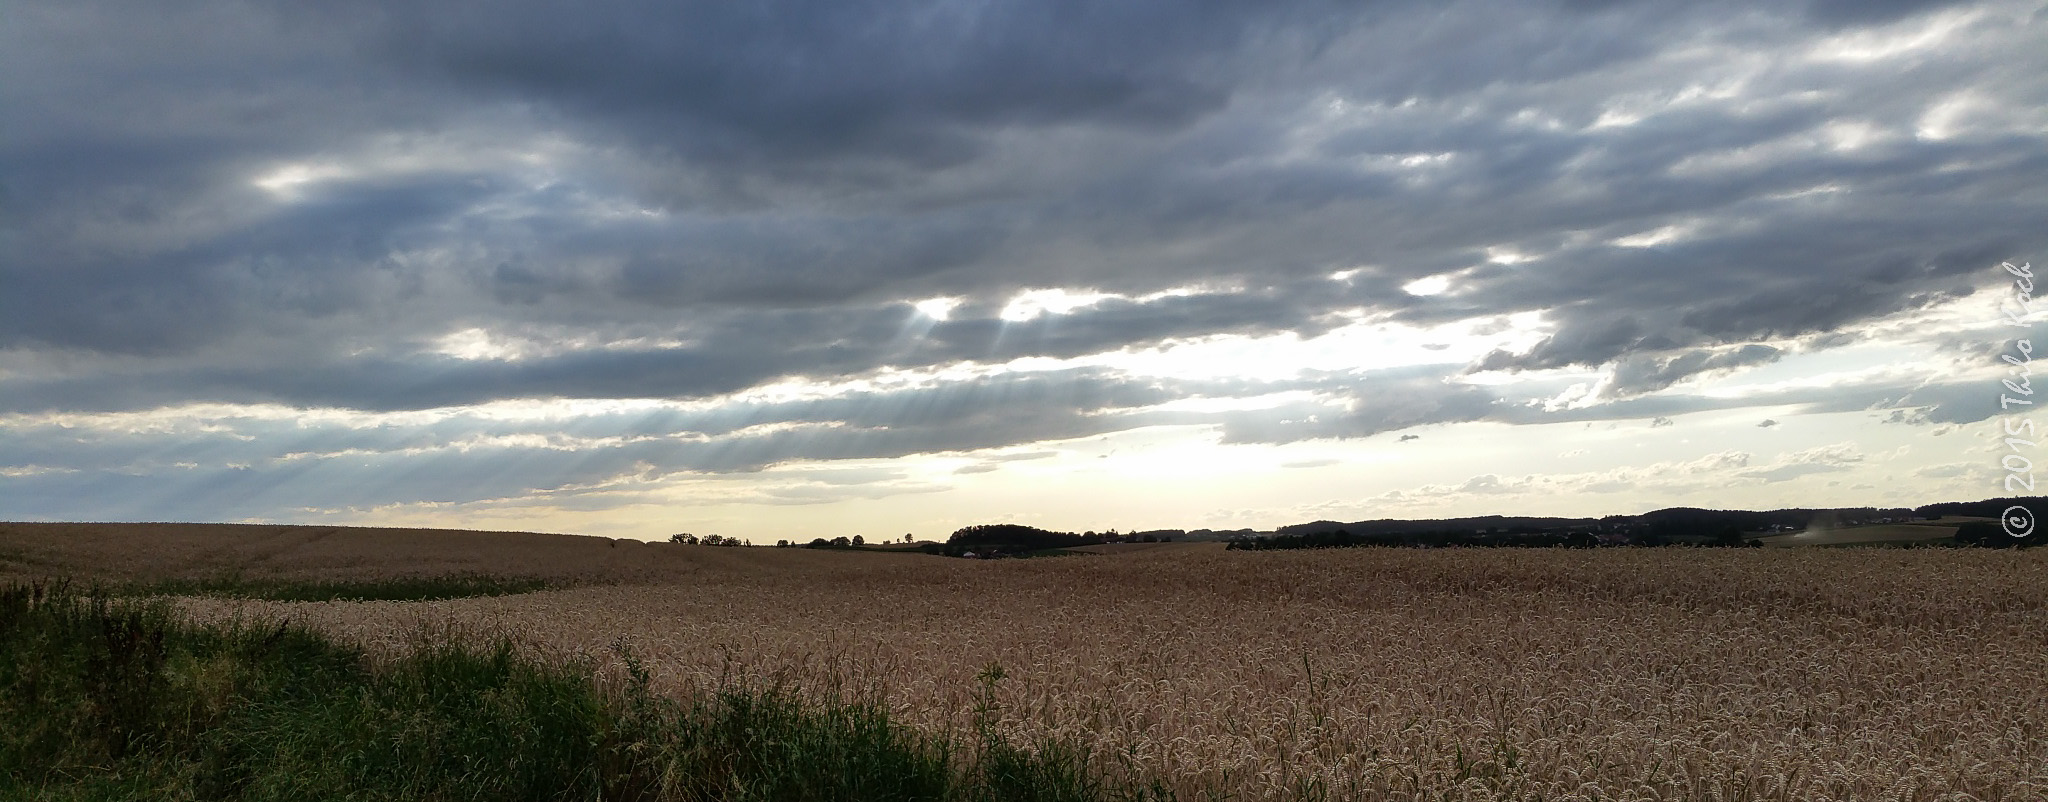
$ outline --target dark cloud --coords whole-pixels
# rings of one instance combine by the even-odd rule
[[[376,487],[356,500],[479,498],[430,474],[494,461],[476,488],[547,489],[667,471],[752,471],[773,464],[1006,446],[1160,423],[1208,424],[1233,444],[1352,438],[1441,422],[1652,419],[1756,401],[1687,395],[1684,382],[1879,340],[1877,322],[1952,304],[1994,284],[1986,267],[2048,249],[2040,109],[2048,106],[2036,8],[2011,2],[1607,3],[984,3],[548,4],[448,2],[302,8],[213,0],[137,13],[117,3],[24,6],[1,29],[0,290],[0,413],[122,411],[218,401],[403,413],[519,399],[718,399],[778,381],[842,382],[1020,359],[1072,359],[1232,335],[1313,337],[1355,320],[1421,326],[1469,322],[1486,337],[1533,312],[1542,334],[1463,364],[1302,374],[1285,381],[1177,381],[1084,368],[953,379],[776,406],[733,400],[703,414],[555,421],[576,444],[448,446],[500,430],[461,416],[354,431],[256,427],[247,443],[208,436],[71,440],[40,429],[14,449],[8,505],[33,512],[38,497],[163,499],[136,476],[188,476],[197,501],[250,510],[295,484]],[[1945,425],[1987,418],[1982,388],[1879,384],[1769,393],[1774,402]],[[1462,373],[1575,371],[1605,375],[1588,408],[1553,409],[1521,388],[1472,385]],[[1182,398],[1235,399],[1291,389],[1307,394],[1272,408],[1201,414],[1131,411]],[[1111,294],[1063,313],[1003,318],[1016,292],[1050,287]],[[1940,37],[1915,38],[1937,14],[1967,6],[1979,13]],[[925,317],[912,302],[958,298],[944,321]],[[837,495],[792,488],[776,504]],[[292,449],[359,456],[288,459]],[[1443,291],[1406,290],[1431,276]]]
[[[1126,4],[1111,8],[1067,2],[982,4],[773,2],[739,7],[713,3],[676,5],[627,1],[572,8],[543,4],[399,3],[382,8],[380,39],[390,55],[418,69],[509,97],[546,102],[577,116],[664,136],[650,144],[698,158],[737,159],[775,169],[797,169],[817,160],[861,153],[934,168],[974,157],[973,129],[1011,125],[1102,124],[1154,128],[1176,125],[1223,105],[1237,77],[1223,63],[1251,37],[1282,23],[1289,12],[1249,3]]]
[[[9,428],[8,481],[0,497],[6,508],[34,516],[44,505],[131,487],[137,477],[153,477],[159,484],[133,501],[137,508],[179,509],[186,515],[222,515],[289,498],[306,507],[365,507],[408,502],[465,503],[693,474],[749,473],[787,462],[887,458],[911,454],[984,449],[1037,440],[1075,438],[1175,420],[1169,416],[1112,410],[1157,403],[1180,394],[1148,384],[1121,382],[1101,373],[1067,372],[1058,374],[1017,374],[923,391],[855,394],[826,400],[731,404],[692,414],[671,410],[584,414],[565,427],[559,420],[507,421],[484,415],[457,415],[426,423],[365,426],[354,420],[251,419],[182,429],[131,431],[50,423]],[[770,503],[812,503],[864,494],[801,490],[772,498]],[[1042,451],[989,457],[989,463],[1045,458]]]
[[[1721,351],[1693,350],[1668,359],[1636,354],[1619,360],[1614,368],[1611,383],[1606,389],[1610,396],[1622,397],[1661,390],[1682,379],[1702,373],[1776,361],[1782,355],[1780,349],[1760,344],[1751,344]]]
[[[1806,5],[1806,12],[1809,18],[1831,26],[1842,27],[1890,22],[1912,15],[1964,4],[1958,0],[1813,0]]]
[[[999,363],[1022,357],[1071,358],[1172,339],[1231,333],[1266,333],[1282,327],[1313,333],[1320,323],[1284,320],[1285,296],[1277,293],[1214,293],[1161,298],[1145,303],[1114,300],[1068,314],[1012,322],[992,315],[920,322],[916,310],[902,303],[879,308],[815,308],[719,315],[686,330],[697,341],[694,345],[652,348],[584,348],[535,357],[474,359],[435,353],[327,355],[317,363],[191,365],[146,363],[75,376],[22,379],[0,404],[0,410],[19,411],[134,409],[194,400],[379,410],[412,410],[528,398],[693,398],[722,395],[774,380],[795,377],[824,380],[853,376],[882,367],[921,367],[967,361]]]
[[[354,416],[300,420],[270,412],[212,422],[135,430],[134,425],[78,426],[63,422],[23,422],[7,427],[19,444],[6,455],[10,466],[104,471],[139,470],[181,459],[226,465],[400,455],[406,452],[462,452],[478,448],[560,453],[564,461],[606,452],[627,463],[659,455],[662,470],[747,471],[790,460],[871,457],[992,448],[1018,442],[1078,437],[1166,419],[1134,411],[1184,396],[1237,389],[1230,386],[1124,378],[1101,369],[1071,369],[1053,372],[1004,374],[921,389],[857,392],[813,400],[737,401],[690,412],[670,406],[634,407],[632,411],[580,413],[565,424],[553,416],[535,421],[501,420],[487,414],[440,414],[402,424],[364,425]],[[992,462],[1044,459],[1056,452],[1037,450],[984,457]]]
[[[1735,113],[1723,108],[1677,109],[1621,131],[1557,132],[1514,122],[1514,112],[1549,107],[1583,125],[1602,99],[1594,68],[1624,63],[1654,81],[1656,44],[1685,34],[1621,9],[1523,10],[1527,26],[1492,25],[1496,12],[1439,15],[1399,3],[1348,11],[1312,4],[1098,10],[1036,5],[667,9],[623,2],[582,9],[411,3],[345,19],[234,9],[181,13],[168,27],[203,42],[222,16],[243,14],[219,47],[166,49],[99,6],[29,17],[23,31],[72,26],[126,42],[124,80],[147,78],[153,96],[213,111],[128,119],[109,112],[39,115],[7,162],[39,176],[23,182],[52,221],[95,207],[106,227],[42,235],[99,239],[139,223],[191,222],[196,200],[222,216],[212,231],[165,233],[183,244],[22,275],[39,305],[9,308],[13,342],[120,350],[188,349],[254,330],[290,331],[291,318],[388,308],[423,286],[389,279],[401,257],[458,245],[449,269],[477,277],[486,294],[435,293],[423,307],[503,320],[498,302],[589,323],[598,310],[622,300],[658,307],[624,315],[647,320],[666,307],[724,303],[819,305],[919,292],[994,292],[1038,282],[1152,291],[1180,280],[1308,273],[1369,261],[1410,276],[1449,268],[1485,242],[1715,208],[1848,175],[1940,185],[1881,187],[1891,219],[1844,215],[1867,229],[1816,236],[1810,221],[1775,230],[1793,239],[1749,252],[1681,256],[1717,272],[1792,263],[1847,241],[1945,242],[1982,250],[2024,244],[1987,242],[1925,217],[1923,199],[1956,192],[1956,175],[1927,168],[1997,143],[1924,147],[1876,160],[1809,159],[1738,177],[1674,178],[1662,170],[1693,156],[1803,134],[1874,97],[1902,123],[1893,82],[1843,83],[1843,100]],[[1556,309],[1580,322],[1524,364],[1614,358],[1637,304],[1681,297],[1706,304],[1651,342],[1734,342],[1762,331],[1826,330],[1894,303],[1891,291],[1842,290],[1838,305],[1774,310],[1770,299],[1807,296],[1841,271],[1735,298],[1694,295],[1684,279],[1575,312],[1610,277],[1557,265],[1497,290],[1512,303],[1417,304],[1417,320],[1510,307]],[[506,183],[500,164],[434,181],[338,176],[291,209],[231,215],[262,200],[228,186],[280,161],[360,157],[367,141],[401,151],[433,136],[392,131],[438,130],[450,149],[489,130],[492,144],[519,149],[519,133],[596,142],[542,188]],[[1320,138],[1320,163],[1277,164],[1274,143],[1298,132],[1310,99],[1406,104]],[[1453,153],[1439,185],[1408,186],[1396,174],[1357,169],[1359,157]],[[587,203],[604,201],[664,213],[653,221],[588,215]],[[72,242],[38,242],[23,262],[63,261]],[[1659,252],[1605,270],[1638,274],[1673,255]],[[1887,257],[1890,283],[1912,284],[1903,254]],[[1558,189],[1592,180],[1603,189],[1561,201]],[[72,92],[137,91],[70,78]],[[1762,91],[1810,90],[1794,72]],[[1189,235],[1207,240],[1199,255],[1169,245]],[[1074,139],[1059,151],[1038,150],[1035,137]],[[1833,257],[1871,264],[1871,247]],[[1507,97],[1466,96],[1480,86],[1502,87]],[[1587,95],[1556,95],[1578,81]]]

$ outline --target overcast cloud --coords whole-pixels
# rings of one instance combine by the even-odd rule
[[[18,4],[0,36],[0,438],[0,518],[297,519],[319,514],[394,521],[411,505],[522,504],[554,511],[533,526],[641,534],[642,524],[601,516],[629,480],[653,503],[692,504],[677,476],[718,486],[717,502],[770,506],[947,494],[954,478],[1030,485],[1018,471],[1093,456],[1057,445],[1169,426],[1208,447],[1389,446],[1426,427],[1490,426],[1534,454],[1563,452],[1556,424],[1601,422],[1692,438],[1722,414],[1780,421],[1781,450],[1723,472],[1731,488],[1860,478],[1926,501],[1994,493],[1977,471],[1917,469],[1973,459],[1940,435],[1995,413],[1994,355],[2018,329],[1995,326],[2011,278],[1996,266],[2048,253],[2048,5],[2041,2],[1529,3],[401,3],[292,6],[201,0],[155,7],[88,2]],[[1361,452],[1286,453],[1293,474],[1347,471],[1358,492],[1275,507],[1267,526],[1321,503],[1414,498],[1424,483],[1359,472]],[[1494,483],[1440,482],[1497,496],[1539,465],[1464,464],[1437,450],[1434,466]],[[1706,464],[1684,439],[1661,439],[1636,464]],[[1898,464],[1857,432],[1931,443]],[[1605,493],[1647,510],[1666,496]]]

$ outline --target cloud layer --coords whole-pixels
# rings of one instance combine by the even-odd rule
[[[0,148],[0,424],[9,440],[0,514],[73,517],[113,494],[146,499],[165,482],[215,489],[222,498],[134,502],[134,516],[210,517],[202,502],[256,517],[306,507],[511,498],[637,476],[720,475],[786,464],[996,449],[1166,425],[1206,425],[1224,445],[1346,440],[1441,423],[1656,419],[1753,405],[1820,413],[1871,410],[1911,426],[1969,423],[1993,414],[1969,378],[1862,374],[1834,382],[1708,393],[1703,385],[1866,347],[1973,366],[1995,342],[1915,327],[2007,291],[1996,263],[2048,252],[2048,72],[2042,3],[1322,3],[839,3],[673,4],[403,3],[315,9],[204,1],[138,14],[116,3],[31,4],[0,30],[9,134]],[[1300,346],[1190,376],[1169,357],[1242,342]],[[568,403],[580,411],[511,427],[477,409]],[[1391,339],[1341,365],[1324,350],[1361,332]],[[378,477],[444,476],[444,481],[303,478],[347,462]],[[589,412],[623,399],[638,413]]]

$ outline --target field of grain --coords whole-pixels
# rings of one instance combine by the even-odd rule
[[[138,524],[44,523],[0,523],[0,577],[34,577],[63,572],[105,580],[150,580],[209,577],[230,574],[269,579],[364,579],[469,574],[528,577],[566,583],[667,581],[686,573],[727,564],[760,566],[769,569],[790,563],[784,559],[765,564],[746,556],[752,549],[677,550],[672,544],[553,534],[417,529],[169,523]]]
[[[619,644],[644,661],[660,689],[684,695],[736,679],[793,683],[810,694],[869,693],[921,727],[968,729],[979,693],[992,689],[1003,732],[1022,743],[1050,735],[1089,747],[1107,772],[1162,778],[1184,799],[1736,800],[2040,800],[2048,791],[2048,551],[1692,549],[1223,551],[1220,544],[1044,560],[972,561],[904,554],[617,544],[600,539],[346,530],[311,537],[272,527],[240,531],[193,529],[166,541],[102,526],[97,535],[0,525],[0,565],[13,572],[266,570],[288,573],[461,570],[572,578],[582,585],[522,595],[427,602],[290,603],[192,599],[182,605],[199,618],[286,616],[392,655],[422,636],[507,636],[546,660],[617,660]],[[136,562],[65,563],[132,552]]]
[[[1761,538],[1766,546],[1785,547],[1842,546],[1944,541],[1952,539],[1961,524],[1974,521],[1989,521],[1995,523],[1997,519],[1963,518],[1951,516],[1934,521],[1918,521],[1815,529],[1796,533],[1766,536]]]

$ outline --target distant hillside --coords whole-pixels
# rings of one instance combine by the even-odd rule
[[[1558,528],[1591,526],[1599,522],[1595,519],[1573,518],[1517,517],[1494,515],[1451,519],[1383,519],[1344,523],[1326,520],[1280,527],[1275,533],[1283,535],[1299,535],[1329,533],[1341,530],[1356,534],[1398,534],[1445,531],[1473,531],[1494,530],[1506,532],[1541,531]]]
[[[1945,515],[1996,517],[2011,504],[2031,502],[2039,509],[2048,510],[2048,498],[2031,498],[1939,503],[1919,508],[1789,508],[1764,511],[1707,509],[1686,507],[1665,508],[1634,515],[1619,515],[1596,518],[1530,517],[1494,515],[1447,519],[1378,519],[1350,522],[1323,520],[1277,528],[1276,535],[1313,535],[1342,531],[1357,535],[1406,534],[1461,531],[1468,532],[1533,533],[1578,529],[1598,531],[1635,531],[1654,534],[1703,534],[1733,527],[1740,532],[1755,532],[1777,527],[1800,529],[1813,525],[1833,526],[1875,522],[1884,519],[1930,518]]]
[[[2048,512],[2048,496],[2020,497],[1997,498],[1971,502],[1943,502],[1920,507],[1915,511],[1925,516],[1959,516],[1996,518],[2003,515],[2004,510],[2015,505],[2022,505],[2037,513]]]
[[[1018,524],[992,524],[965,527],[953,533],[944,546],[930,545],[926,551],[963,552],[969,548],[996,547],[1004,551],[1071,548],[1099,543],[1135,542],[1149,536],[1158,539],[1248,541],[1336,536],[1371,542],[1517,542],[1519,536],[1558,539],[1597,535],[1600,542],[1649,544],[1744,540],[1811,528],[1828,529],[1954,516],[1996,518],[2015,503],[2048,513],[2048,497],[2017,497],[1965,502],[1940,502],[1916,508],[1788,508],[1758,511],[1671,507],[1635,514],[1588,518],[1491,515],[1443,519],[1377,519],[1348,522],[1325,520],[1283,526],[1271,532],[1162,529],[1149,531],[1086,533],[1057,532]]]
[[[1763,511],[1733,510],[1717,510],[1683,507],[1656,510],[1633,517],[1631,521],[1647,531],[1662,533],[1679,533],[1722,528],[1733,525],[1740,531],[1759,531],[1775,526],[1800,529],[1815,525],[1832,526],[1858,522],[1872,522],[1882,519],[1903,519],[1916,516],[1914,510],[1906,508],[1792,508]]]

